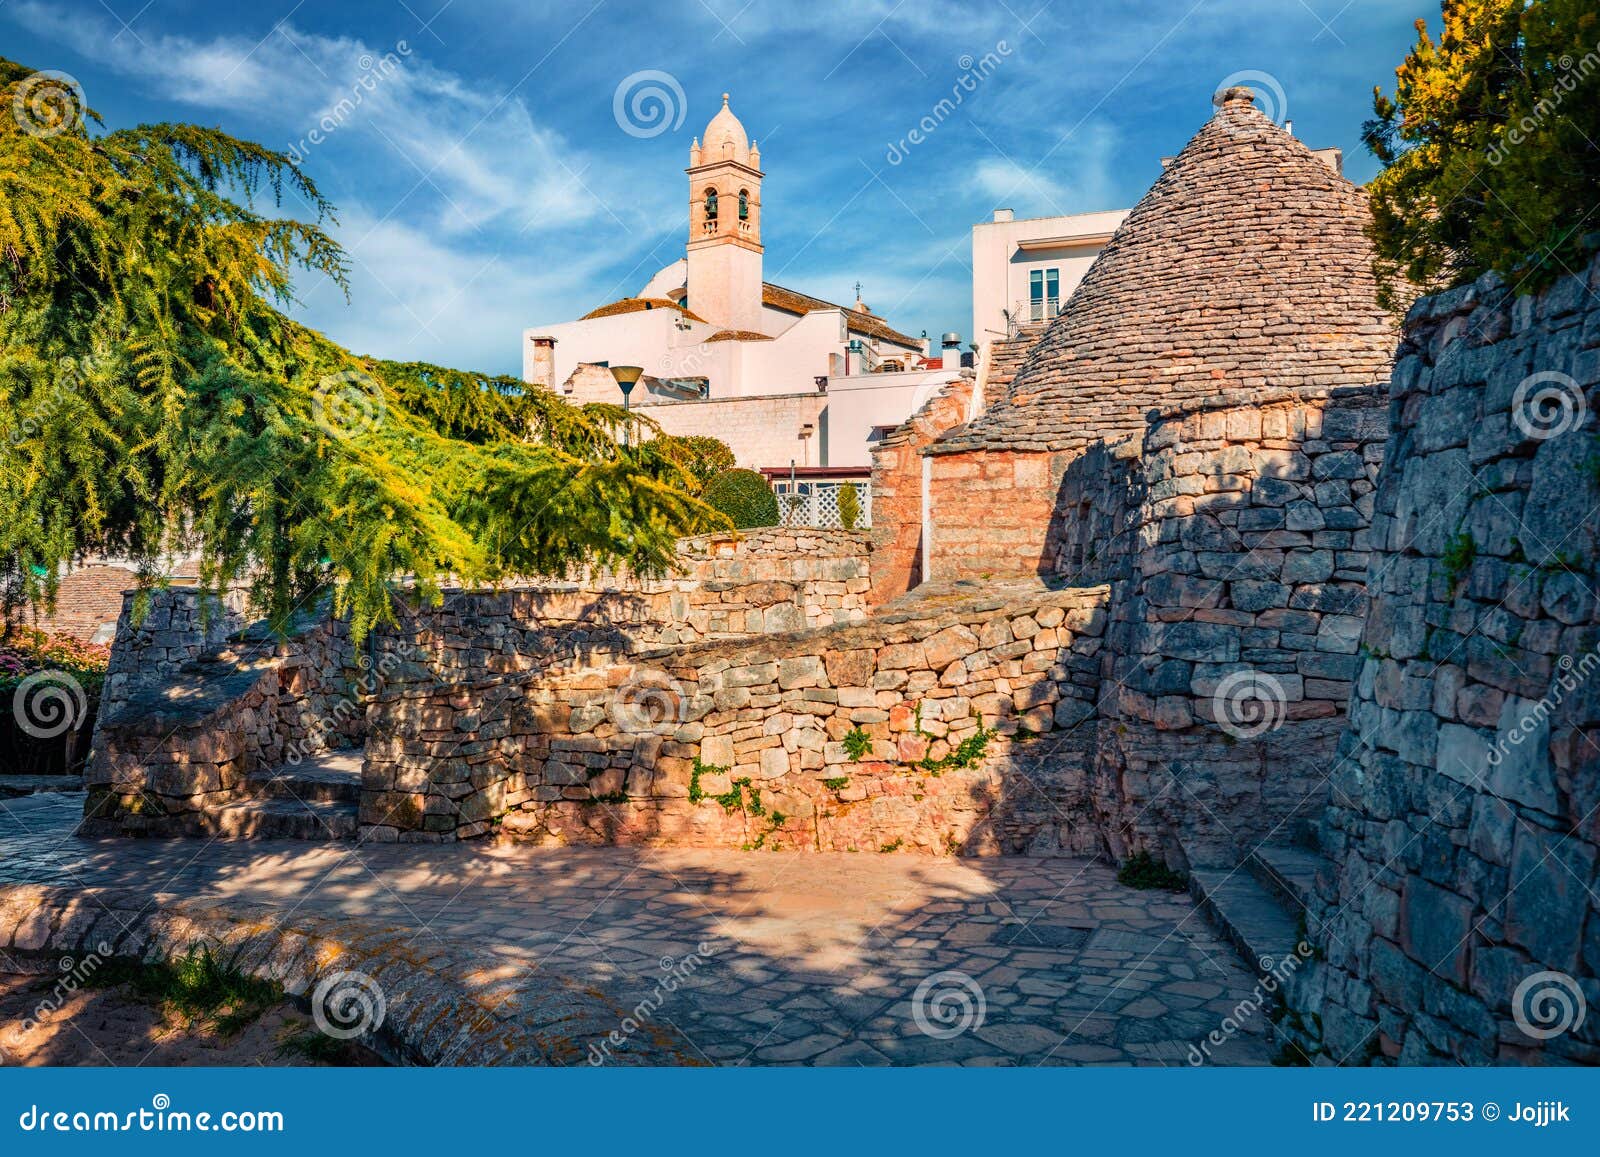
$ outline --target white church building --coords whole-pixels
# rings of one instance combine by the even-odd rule
[[[793,480],[813,479],[818,489],[867,477],[872,445],[960,372],[959,340],[948,334],[940,351],[929,351],[927,339],[901,333],[859,300],[847,308],[764,280],[763,273],[761,156],[723,96],[723,105],[691,147],[688,167],[689,227],[685,255],[656,273],[634,296],[603,305],[576,321],[534,326],[523,331],[524,380],[555,390],[574,403],[622,400],[608,366],[640,366],[645,373],[630,399],[670,434],[715,436],[730,445],[740,465],[767,472],[783,492]]]

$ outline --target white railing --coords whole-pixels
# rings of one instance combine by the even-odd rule
[[[1058,296],[1038,299],[1029,298],[1020,300],[1015,303],[1011,316],[1013,321],[1018,325],[1051,320],[1060,313],[1062,302]]]
[[[780,525],[788,527],[836,528],[841,526],[838,503],[839,495],[845,485],[853,486],[856,492],[860,513],[855,527],[862,530],[871,526],[871,496],[869,480],[798,479],[774,479],[773,488],[778,500]]]

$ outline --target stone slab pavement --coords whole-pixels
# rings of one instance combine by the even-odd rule
[[[414,928],[419,949],[462,940],[516,962],[536,962],[594,986],[651,1022],[670,1024],[711,1064],[1185,1065],[1196,1046],[1250,999],[1257,982],[1183,894],[1127,889],[1103,863],[1059,858],[937,858],[913,855],[617,848],[542,848],[482,844],[362,846],[291,841],[87,840],[73,835],[83,795],[60,793],[0,802],[0,881],[143,889],[154,898],[236,898],[296,911],[356,916]],[[1275,1027],[1257,1010],[1218,1047],[1208,1063],[1264,1064],[1278,1051]]]

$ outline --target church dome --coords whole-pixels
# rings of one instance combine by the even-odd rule
[[[749,163],[749,142],[744,127],[728,106],[729,93],[722,93],[723,105],[706,127],[701,148],[702,163],[727,160]]]

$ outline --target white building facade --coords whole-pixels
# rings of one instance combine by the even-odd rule
[[[523,332],[523,380],[554,390],[575,403],[622,400],[608,366],[637,365],[645,372],[630,401],[670,434],[715,436],[731,446],[740,465],[769,472],[810,470],[863,478],[869,470],[872,441],[897,425],[959,370],[959,348],[929,352],[927,339],[899,332],[860,301],[847,307],[768,282],[763,277],[761,156],[723,96],[723,106],[690,148],[688,236],[683,257],[654,274],[635,296],[607,303],[579,320],[531,327]]]
[[[973,225],[973,332],[975,341],[982,344],[1012,336],[1021,325],[1049,320],[1057,314],[1126,215],[1127,209],[1074,215],[1016,219],[1010,209],[996,209],[991,221]]]

